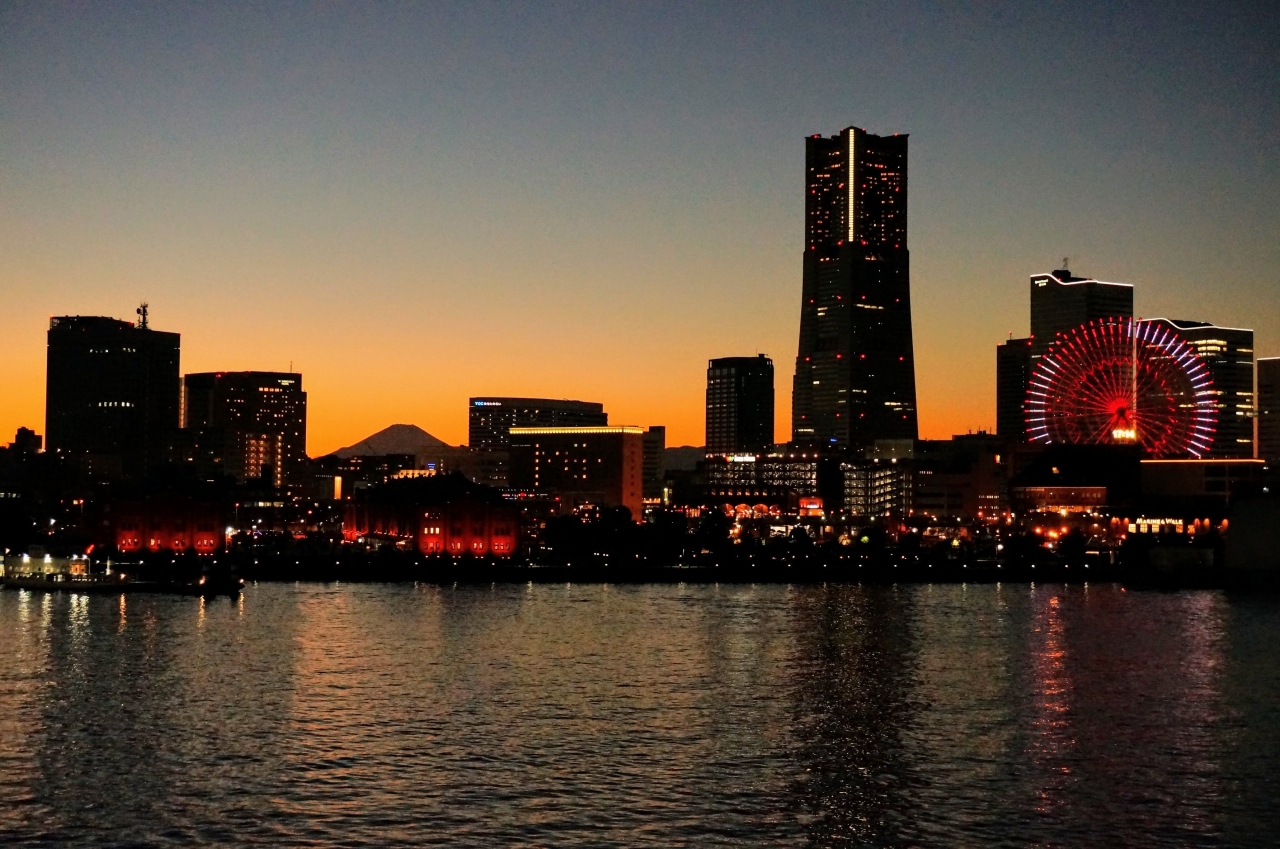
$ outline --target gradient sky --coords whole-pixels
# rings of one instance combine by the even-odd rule
[[[453,443],[466,441],[466,397],[507,393],[603,401],[614,424],[667,424],[669,444],[702,444],[706,359],[767,352],[777,364],[778,440],[788,438],[801,283],[804,136],[854,126],[911,134],[910,239],[921,436],[938,437],[994,425],[994,344],[1027,330],[1027,277],[1069,258],[1075,273],[1136,284],[1136,312],[1255,328],[1259,355],[1280,355],[1280,16],[1274,3],[782,4],[74,4],[0,4],[0,440],[24,424],[43,432],[45,332],[51,314],[132,315],[139,300],[150,301],[153,327],[182,333],[182,371],[296,368],[309,392],[309,452],[323,454],[396,422],[412,422]]]

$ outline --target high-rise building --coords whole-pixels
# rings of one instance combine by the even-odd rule
[[[1152,319],[1168,326],[1197,352],[1208,368],[1212,382],[1218,419],[1214,441],[1208,456],[1214,458],[1254,458],[1254,333],[1251,329],[1223,328],[1206,322],[1189,320]]]
[[[1031,338],[1011,339],[997,346],[996,367],[996,393],[997,397],[996,434],[1005,441],[1026,442],[1026,425],[1024,407],[1031,376]]]
[[[1269,358],[1259,358],[1256,362],[1257,386],[1257,456],[1274,464],[1280,464],[1280,356]]]
[[[478,455],[479,482],[498,487],[506,487],[509,482],[508,446],[510,429],[516,427],[602,427],[608,425],[608,416],[600,403],[571,400],[487,396],[470,398],[468,408],[469,448]]]
[[[179,364],[180,334],[149,329],[144,305],[137,325],[107,317],[85,316],[52,317],[48,334],[46,401],[46,441],[47,451],[83,457],[90,467],[137,480],[152,475],[164,461],[179,423]]]
[[[1031,275],[1030,280],[1030,320],[1032,365],[1042,356],[1060,333],[1064,333],[1095,319],[1133,316],[1133,287],[1129,284],[1114,283],[1073,276],[1066,268],[1047,273]]]
[[[707,371],[705,452],[709,456],[744,453],[763,454],[771,450],[774,443],[774,367],[771,359],[761,353],[755,357],[729,357],[710,360]]]
[[[569,400],[505,397],[472,397],[469,403],[469,446],[473,449],[505,449],[509,444],[509,430],[514,427],[599,427],[608,425],[608,416],[600,403]]]
[[[510,484],[515,487],[558,497],[565,509],[587,504],[605,507],[626,506],[634,519],[640,521],[643,515],[644,431],[640,427],[519,427],[510,429]]]
[[[665,426],[650,426],[644,434],[643,477],[643,495],[646,499],[662,497],[663,484],[665,472]]]
[[[1058,336],[1094,319],[1113,317],[1133,317],[1133,287],[1128,284],[1111,283],[1072,275],[1069,269],[1064,268],[1030,276],[1030,338],[1011,339],[997,346],[997,387],[996,434],[1005,441],[1026,441],[1025,405],[1029,383],[1037,360]]]
[[[193,436],[192,444],[205,446],[226,473],[241,482],[265,478],[276,487],[299,483],[306,459],[306,394],[302,389],[302,376],[297,373],[251,372],[188,373],[183,384],[183,429]]]
[[[877,136],[851,126],[829,138],[815,135],[806,139],[806,218],[801,321],[793,391],[792,438],[795,442],[841,449],[866,446],[876,439],[918,437],[910,299],[908,235],[908,136]]]

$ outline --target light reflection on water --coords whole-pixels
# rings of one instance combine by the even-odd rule
[[[1280,830],[1280,619],[1274,599],[1231,599],[1221,593],[1132,593],[1113,586],[934,586],[864,587],[524,585],[433,587],[295,584],[251,586],[237,601],[0,592],[0,795],[0,843],[7,845],[246,843],[305,845],[1030,845],[1267,846]]]

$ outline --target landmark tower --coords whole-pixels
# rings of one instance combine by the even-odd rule
[[[793,391],[792,440],[797,443],[839,450],[861,447],[880,439],[915,439],[918,434],[910,300],[907,201],[907,135],[877,136],[850,126],[831,138],[815,135],[806,139],[805,241],[801,322]]]

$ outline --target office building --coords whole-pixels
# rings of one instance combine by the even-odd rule
[[[1280,356],[1270,358],[1261,358],[1256,361],[1257,387],[1257,456],[1275,465],[1280,464]]]
[[[188,373],[183,381],[183,429],[189,435],[188,444],[198,445],[222,467],[223,473],[239,481],[264,480],[277,487],[299,484],[306,459],[306,394],[302,389],[302,376],[297,373],[251,372]]]
[[[1212,382],[1218,419],[1214,441],[1207,456],[1211,458],[1254,458],[1254,364],[1253,331],[1248,329],[1218,327],[1207,322],[1186,320],[1152,319],[1169,327],[1197,352],[1208,368]]]
[[[665,435],[665,426],[650,426],[644,434],[643,477],[643,498],[648,499],[658,499],[662,497],[665,472],[665,456],[666,452]]]
[[[47,451],[79,457],[89,469],[134,480],[152,476],[166,459],[179,423],[179,364],[180,334],[149,329],[144,304],[137,324],[103,316],[65,316],[52,318],[48,332],[45,434]]]
[[[509,432],[511,428],[550,427],[600,427],[608,425],[608,417],[602,404],[575,400],[501,397],[472,397],[469,403],[469,446],[473,449],[505,449],[509,444]]]
[[[764,454],[771,450],[774,443],[774,367],[770,358],[762,354],[753,357],[729,357],[710,360],[707,371],[705,452],[709,456],[747,453]]]
[[[996,393],[997,397],[996,434],[1005,441],[1025,442],[1027,433],[1024,406],[1031,377],[1031,338],[1015,339],[1011,338],[997,347],[996,364]]]
[[[970,519],[982,516],[991,517],[1007,510],[1008,464],[1005,439],[980,431],[976,433],[957,435],[948,440],[921,440],[916,447],[915,455],[909,463],[911,480],[909,509],[916,515]]]
[[[518,427],[510,429],[510,485],[523,490],[550,495],[560,499],[561,510],[566,512],[578,506],[626,507],[637,522],[642,519],[644,447],[644,430],[638,427]]]
[[[1133,287],[1129,284],[1114,283],[1073,276],[1067,268],[1030,276],[1030,320],[1032,365],[1041,357],[1058,336],[1092,320],[1113,317],[1133,318]]]
[[[841,450],[862,447],[880,438],[916,438],[918,434],[910,298],[910,270],[908,246],[908,139],[906,135],[877,136],[852,126],[829,138],[814,135],[806,140],[806,217],[800,333],[793,390],[792,441]]]
[[[509,430],[514,427],[607,427],[608,419],[602,404],[575,400],[504,397],[472,397],[468,407],[469,446],[476,456],[479,473],[478,481],[491,486],[504,487],[509,486]]]

